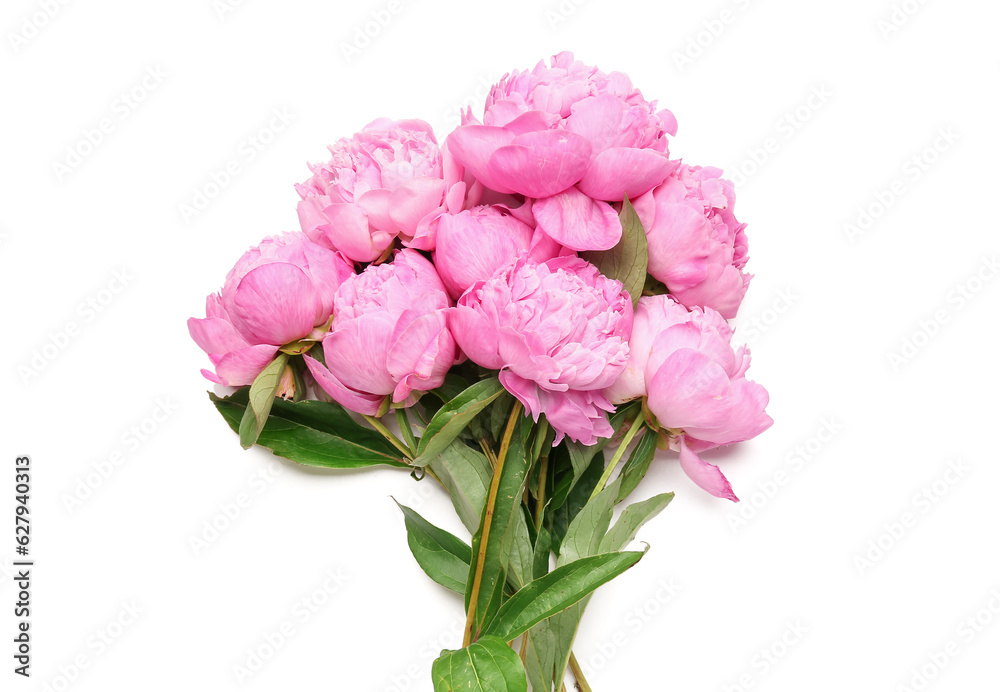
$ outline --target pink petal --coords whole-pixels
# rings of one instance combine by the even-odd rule
[[[618,215],[612,207],[606,202],[595,200],[582,193],[576,186],[556,195],[536,200],[532,209],[539,228],[556,241],[564,246],[577,251],[598,250],[606,250],[615,246],[621,238],[622,228]]]
[[[252,343],[281,345],[304,337],[312,332],[320,306],[311,279],[297,266],[282,262],[274,262],[255,267],[242,278],[227,308],[235,327]]]
[[[535,382],[517,375],[510,370],[504,369],[499,374],[499,379],[504,388],[522,403],[527,413],[537,422],[542,412],[542,407],[539,398],[540,389]]]
[[[590,143],[580,135],[562,130],[547,130],[523,134],[514,138],[509,145],[498,148],[489,160],[488,169],[490,177],[506,189],[535,198],[549,197],[565,190],[577,182],[588,168],[592,150]]]
[[[681,435],[680,440],[680,465],[688,477],[698,486],[712,495],[719,498],[728,499],[734,502],[740,502],[733,491],[731,485],[719,468],[703,460],[687,447],[685,436]]]
[[[302,231],[313,241],[330,247],[330,240],[326,236],[325,231],[328,221],[322,210],[331,203],[327,196],[310,196],[299,201],[297,205],[297,213]]]
[[[622,120],[628,109],[628,105],[615,95],[606,93],[598,96],[587,97],[573,104],[570,115],[566,120],[565,126],[567,130],[581,135],[591,142],[596,153],[614,147],[631,147],[636,144],[637,134],[634,130],[622,127]]]
[[[564,435],[584,445],[595,445],[600,438],[610,438],[614,432],[607,419],[606,412],[615,409],[598,391],[583,391],[551,392],[539,389],[542,411],[556,432],[554,444],[558,444]]]
[[[384,188],[377,188],[366,191],[358,197],[356,205],[363,213],[367,220],[368,229],[378,229],[393,234],[398,233],[399,229],[393,220],[391,215],[392,205],[392,192]],[[359,223],[360,219],[349,221],[353,223]]]
[[[649,408],[664,427],[685,429],[689,426],[703,428],[718,425],[726,420],[728,415],[720,401],[729,394],[730,380],[725,370],[706,355],[691,349],[683,349],[670,353],[660,364],[658,356],[658,345],[665,334],[661,334],[654,343],[646,370]]]
[[[515,135],[504,128],[479,125],[467,125],[458,128],[450,134],[447,140],[448,149],[458,162],[462,164],[475,178],[493,190],[503,193],[510,193],[514,190],[505,187],[490,174],[488,166],[491,157],[497,149],[510,143]]]
[[[223,384],[221,379],[213,372],[206,369],[202,369],[200,371],[205,378],[217,384]]]
[[[457,343],[466,356],[474,362],[489,369],[499,370],[505,364],[498,354],[499,336],[495,329],[486,318],[474,309],[460,305],[448,312],[448,326]]]
[[[390,213],[392,220],[401,233],[407,236],[413,236],[419,223],[422,219],[442,206],[445,192],[445,181],[439,178],[419,177],[408,181],[391,193]]]
[[[338,403],[350,410],[365,415],[375,415],[378,411],[385,396],[358,393],[348,388],[335,377],[320,362],[305,354],[304,359],[309,370],[319,386]]]
[[[646,215],[645,205],[640,216],[647,235],[649,251],[648,271],[651,275],[668,285],[671,291],[688,289],[706,281],[711,247],[718,244],[711,238],[712,224],[704,215],[686,204],[666,203],[655,206],[655,217],[651,219]],[[646,200],[649,196],[642,196],[640,200]]]
[[[335,324],[335,329],[324,338],[323,345],[327,367],[333,376],[354,390],[383,396],[392,392],[396,384],[386,368],[386,358],[395,321],[388,312],[369,312],[340,326]]]
[[[457,215],[444,215],[439,218],[434,259],[439,274],[453,299],[457,299],[474,283],[490,278],[496,270],[528,251],[533,232],[531,228],[511,217],[506,217],[494,212],[474,210],[478,213],[463,212]]]
[[[201,349],[207,353],[222,354],[238,350],[249,346],[248,342],[243,338],[229,321],[218,317],[196,318],[191,317],[187,323],[189,331],[192,338]]]
[[[670,160],[663,154],[654,150],[617,147],[604,150],[597,155],[577,186],[587,195],[595,199],[611,201],[622,201],[626,195],[631,199],[644,194],[663,181],[678,164]]]
[[[554,127],[560,122],[561,118],[558,114],[553,114],[537,110],[524,112],[514,119],[504,124],[503,127],[515,135],[520,135],[525,133],[550,129]],[[491,107],[491,115],[494,109]]]
[[[262,344],[225,354],[216,364],[216,372],[221,385],[237,387],[251,384],[254,380],[266,366],[270,364],[278,350],[278,346]]]
[[[724,404],[727,415],[725,420],[712,427],[691,426],[685,430],[693,437],[720,445],[735,443],[751,439],[768,429],[773,423],[773,419],[764,411],[769,399],[766,389],[758,383],[744,379],[733,381],[731,393]]]
[[[666,133],[672,136],[676,136],[678,125],[675,115],[670,110],[662,109],[657,114],[663,124],[664,129]]]
[[[412,321],[404,330],[393,333],[392,342],[386,361],[388,371],[398,383],[393,394],[393,401],[400,402],[410,395],[411,390],[426,391],[441,385],[449,368],[454,362],[457,348],[454,339],[448,330],[445,310],[439,310]]]
[[[747,288],[746,278],[737,268],[731,265],[713,264],[707,266],[704,280],[689,288],[675,289],[667,283],[671,291],[679,302],[689,307],[695,306],[712,308],[729,320],[736,316]]]
[[[320,303],[315,323],[318,325],[326,322],[333,311],[334,296],[340,286],[346,279],[354,274],[354,264],[347,261],[340,252],[335,252],[315,243],[304,243],[302,247],[305,262],[304,267],[311,278]]]
[[[343,203],[334,203],[324,208],[323,212],[327,220],[324,232],[333,248],[342,252],[348,259],[359,262],[369,262],[378,258],[393,241],[394,233],[384,229],[370,228],[368,219],[361,207],[355,204]],[[375,209],[375,201],[380,199],[376,196],[371,199],[371,206]]]

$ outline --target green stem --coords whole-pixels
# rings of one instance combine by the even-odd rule
[[[643,416],[639,413],[615,453],[611,461],[607,466],[592,494],[589,501],[591,501],[604,489],[614,470],[617,466],[629,445],[645,422]]]
[[[577,682],[577,687],[580,692],[592,692],[592,689],[587,681],[577,660],[574,654],[571,652],[569,661],[572,672]]]
[[[405,409],[397,408],[395,411],[397,422],[403,435],[403,438],[410,450],[412,457],[416,459],[417,451],[417,442],[413,434],[409,419]]]
[[[378,418],[364,414],[362,414],[366,421],[388,441],[401,452],[407,461],[412,461],[411,452]]]
[[[503,468],[513,435],[519,421],[522,405],[518,400],[512,410],[507,425],[494,470],[484,514],[480,537],[479,553],[476,560],[476,565],[469,600],[469,607],[463,643],[463,648],[471,645],[475,620],[475,612],[481,586],[485,561],[485,556],[489,543],[489,537]]]

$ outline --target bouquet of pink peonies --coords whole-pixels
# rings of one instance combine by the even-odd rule
[[[427,122],[378,120],[330,147],[330,161],[312,166],[312,177],[297,186],[300,231],[266,239],[236,262],[219,293],[208,296],[205,318],[189,319],[190,334],[214,364],[205,377],[237,391],[211,400],[247,449],[257,443],[298,464],[350,469],[385,463],[440,483],[472,538],[467,542],[402,506],[412,555],[431,579],[463,596],[467,617],[462,650],[442,652],[432,668],[435,690],[559,691],[570,667],[582,689],[589,689],[571,652],[590,593],[637,563],[644,553],[626,550],[644,524],[669,504],[672,492],[629,505],[612,526],[613,511],[640,484],[658,450],[676,450],[681,468],[697,486],[717,497],[738,500],[722,471],[698,456],[702,451],[752,438],[771,426],[765,389],[745,377],[751,359],[746,347],[733,348],[728,320],[735,316],[748,285],[746,227],[734,218],[734,186],[717,169],[691,166],[669,157],[667,137],[676,133],[675,116],[644,98],[623,73],[603,73],[563,53],[529,71],[514,71],[492,87],[481,122],[469,112],[440,146]]]

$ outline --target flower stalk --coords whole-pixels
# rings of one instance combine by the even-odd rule
[[[516,428],[522,409],[522,404],[518,401],[514,405],[509,417],[493,474],[484,514],[477,564],[472,583],[469,601],[469,607],[463,641],[463,647],[469,646],[472,642],[476,608],[482,581],[487,547],[503,468],[514,432]]]

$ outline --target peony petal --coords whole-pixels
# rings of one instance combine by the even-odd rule
[[[399,230],[391,215],[392,205],[392,192],[383,188],[376,188],[365,192],[358,197],[356,205],[363,213],[367,220],[367,229],[377,229],[395,235]],[[350,219],[348,223],[360,224],[360,218]]]
[[[200,318],[193,317],[188,320],[187,324],[191,337],[202,350],[210,354],[223,354],[239,350],[250,345],[238,332],[229,321],[218,317]]]
[[[392,221],[402,234],[410,237],[414,235],[420,221],[425,217],[441,207],[444,200],[445,190],[445,181],[439,178],[423,177],[418,177],[407,182],[392,192],[390,203],[390,213]]]
[[[395,321],[388,312],[369,312],[338,326],[335,319],[334,330],[324,338],[323,343],[326,364],[332,375],[352,389],[361,392],[384,396],[392,392],[396,384],[386,368],[386,358]]]
[[[591,142],[596,153],[615,147],[635,147],[639,134],[633,129],[622,127],[622,121],[628,110],[628,105],[615,95],[606,93],[596,96],[587,97],[573,104],[570,115],[566,120],[565,126],[567,130],[581,135]]]
[[[309,242],[303,244],[302,248],[304,256],[304,268],[311,279],[318,298],[318,313],[314,324],[318,325],[326,323],[333,311],[334,296],[342,283],[354,274],[354,265],[346,260],[342,253],[332,251],[318,244]]]
[[[621,238],[622,228],[617,212],[606,202],[592,199],[583,193],[576,186],[556,195],[536,200],[532,209],[539,228],[556,241],[564,246],[577,251],[607,250],[615,246]]]
[[[358,204],[334,203],[324,208],[323,212],[328,222],[322,229],[333,249],[340,250],[348,259],[358,262],[370,262],[378,258],[393,241],[394,233],[386,230],[370,228],[367,216]],[[371,199],[373,205],[376,198]]]
[[[677,300],[688,307],[704,307],[714,309],[727,319],[735,318],[746,291],[748,283],[746,276],[735,267],[729,264],[723,265],[713,263],[707,266],[705,280],[689,288],[674,289],[670,287]]]
[[[216,364],[216,372],[221,385],[237,387],[252,384],[254,380],[266,366],[270,364],[278,350],[278,346],[262,344],[248,347],[234,352],[225,354]]]
[[[773,423],[773,419],[764,411],[769,399],[766,389],[757,383],[744,379],[733,381],[731,393],[724,404],[727,414],[726,419],[714,427],[703,427],[691,426],[685,430],[693,437],[720,445],[735,443],[751,439],[768,429]]]
[[[585,391],[549,392],[543,389],[539,389],[542,411],[556,433],[553,445],[558,445],[564,436],[587,446],[596,444],[600,438],[610,438],[614,432],[607,419],[606,412],[615,409],[598,391]]]
[[[479,125],[466,125],[458,128],[450,134],[447,140],[447,147],[456,160],[462,165],[478,180],[491,189],[503,193],[510,193],[514,190],[505,187],[490,174],[488,166],[491,157],[498,148],[508,145],[514,138],[514,134],[504,128]]]
[[[708,275],[711,247],[716,244],[711,240],[712,223],[701,213],[686,204],[662,203],[656,206],[654,219],[649,220],[640,215],[647,235],[649,254],[648,270],[650,274],[667,285],[672,292],[691,288],[706,281]]]
[[[536,198],[549,197],[565,190],[575,184],[587,169],[592,150],[590,143],[580,135],[562,130],[547,130],[523,134],[514,138],[509,145],[498,147],[488,162],[488,175],[507,190]]]
[[[670,160],[663,154],[654,150],[619,147],[604,150],[596,156],[578,184],[581,191],[592,198],[610,201],[622,201],[626,195],[631,199],[644,194],[660,183],[677,167],[678,163]]]
[[[334,376],[320,362],[305,354],[304,359],[309,371],[322,389],[338,403],[350,410],[365,415],[376,415],[385,397],[376,395],[358,393],[348,388]]]
[[[553,114],[537,110],[533,110],[521,114],[512,120],[503,124],[503,127],[514,134],[515,136],[531,132],[551,129],[557,125],[562,119],[558,114]],[[495,105],[491,110],[491,114],[495,114]]]
[[[330,241],[324,230],[328,226],[328,221],[323,211],[330,203],[330,199],[325,196],[310,196],[299,201],[297,205],[297,213],[302,231],[313,241],[330,247]]]
[[[316,324],[316,317],[321,308],[311,280],[298,266],[284,262],[274,262],[253,268],[240,281],[231,300],[231,305],[226,306],[234,325],[251,343],[260,344],[282,345],[307,336]]]
[[[504,366],[504,362],[498,354],[499,334],[486,318],[474,309],[463,305],[450,310],[447,316],[449,328],[458,345],[466,356],[474,362],[489,369],[498,370]]]
[[[655,341],[646,369],[649,408],[663,427],[687,429],[689,425],[701,429],[723,425],[728,418],[724,399],[730,392],[730,380],[725,370],[706,355],[692,349],[682,349],[671,353],[659,364],[657,350],[665,334],[661,334]]]
[[[449,368],[454,362],[457,349],[454,339],[447,328],[446,310],[439,310],[410,322],[404,330],[397,329],[392,338],[392,346],[389,350],[386,362],[388,371],[398,383],[393,394],[393,401],[398,402],[405,400],[413,390],[427,391],[441,385]]]
[[[453,299],[457,299],[473,284],[490,278],[496,270],[528,252],[533,232],[530,227],[492,207],[481,207],[454,215],[444,215],[439,218],[434,259],[439,274]]]
[[[200,371],[205,378],[217,384],[223,384],[221,379],[213,372],[203,368]]]
[[[688,477],[698,486],[712,495],[719,498],[728,499],[734,502],[739,502],[729,482],[718,467],[703,460],[687,447],[685,436],[681,435],[680,440],[680,463],[681,467]]]
[[[521,377],[509,370],[505,369],[499,373],[499,380],[506,390],[522,403],[527,413],[537,422],[542,412],[542,408],[539,396],[540,389],[535,382]]]

